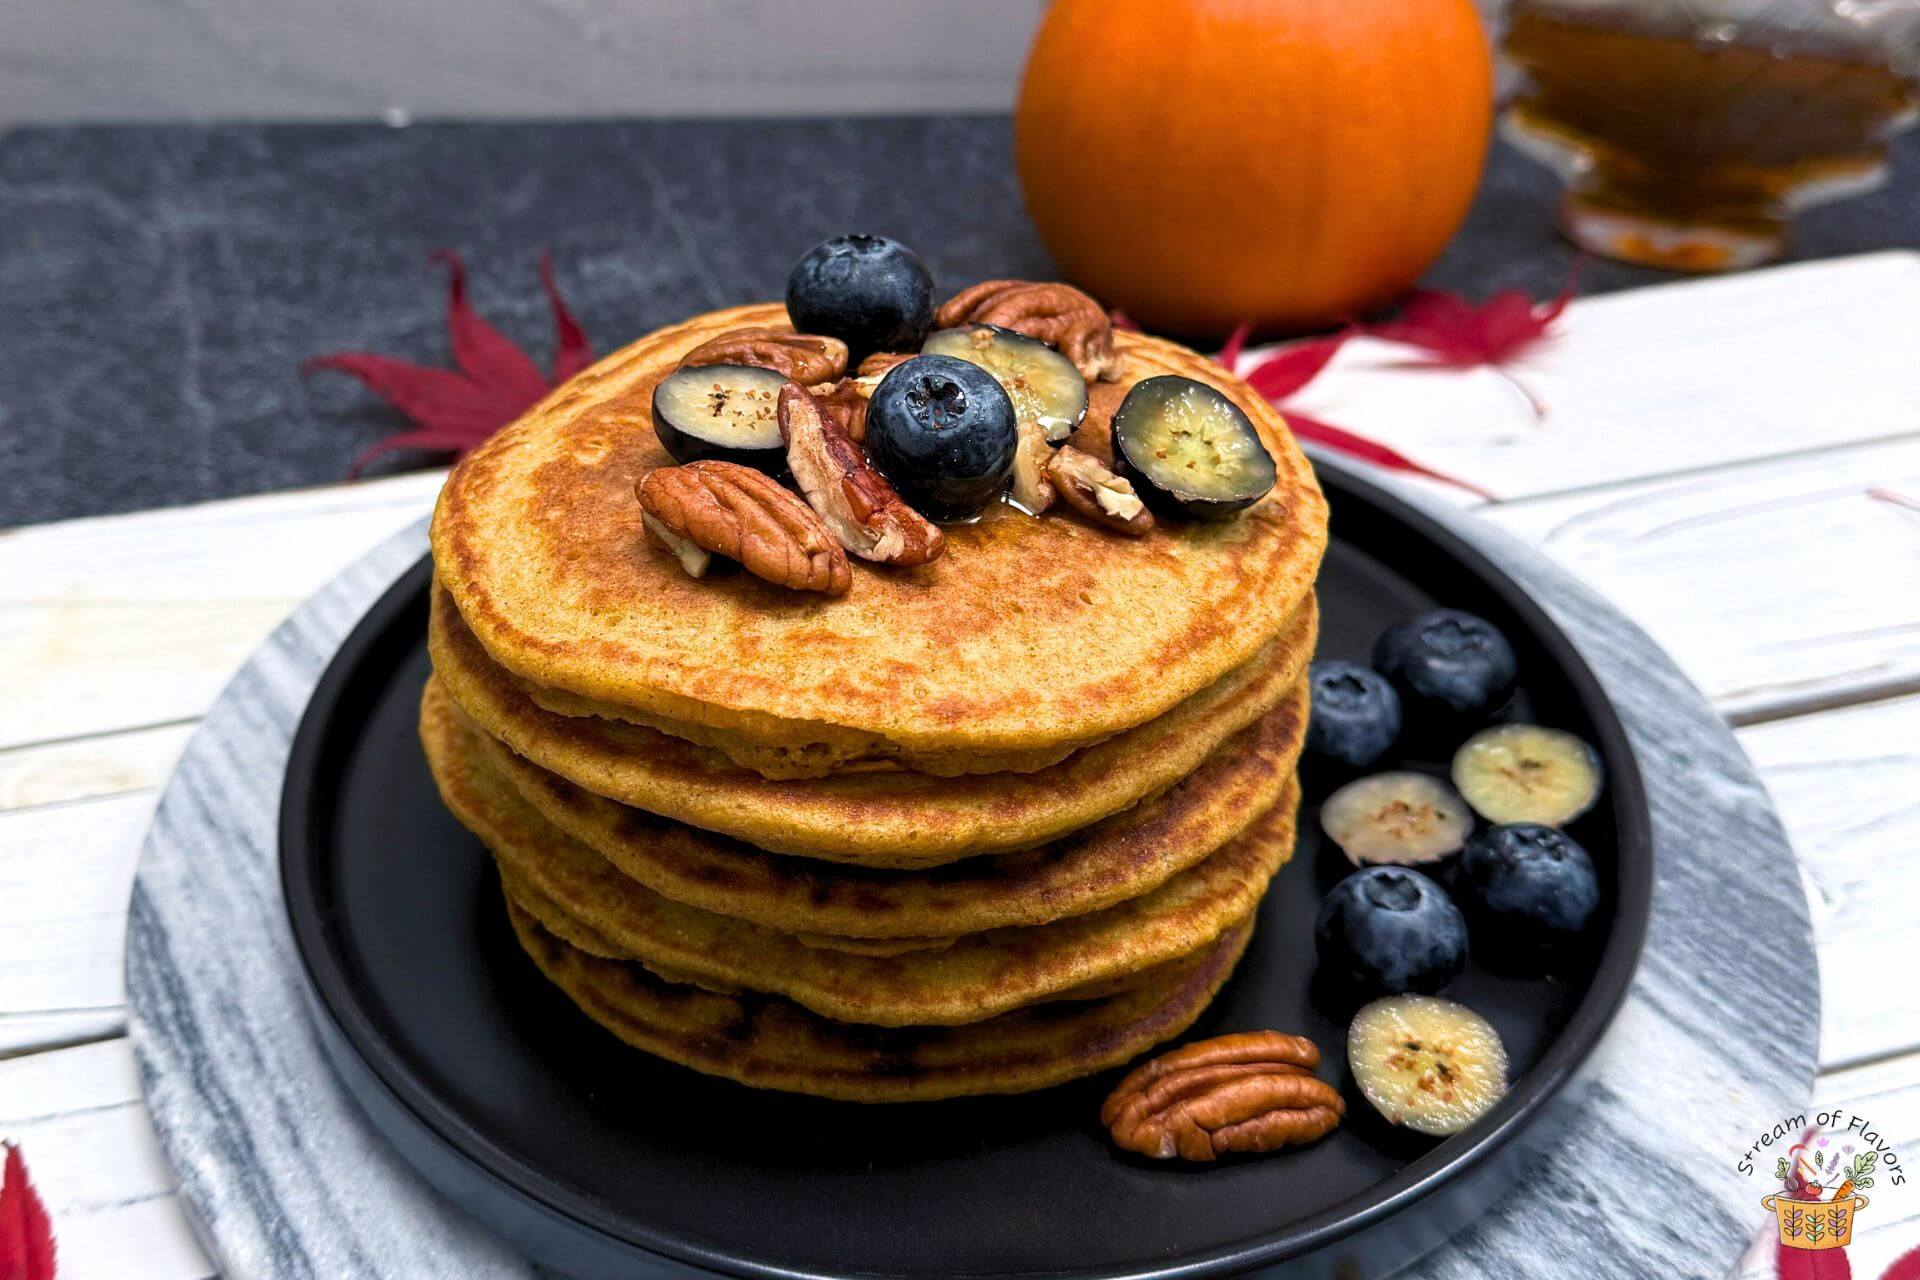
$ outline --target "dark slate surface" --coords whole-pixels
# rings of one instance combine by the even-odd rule
[[[0,525],[144,508],[337,480],[359,449],[396,426],[396,417],[342,375],[299,376],[302,360],[331,350],[368,349],[438,364],[445,359],[442,274],[427,260],[431,249],[451,246],[470,260],[476,305],[544,362],[551,338],[534,268],[540,247],[554,249],[562,286],[600,351],[690,312],[779,293],[790,262],[813,241],[844,230],[878,230],[910,241],[927,257],[944,289],[990,275],[1047,276],[1051,266],[1020,209],[1005,118],[944,117],[843,121],[287,126],[240,125],[21,129],[0,137]],[[1428,282],[1476,294],[1515,284],[1544,296],[1561,286],[1573,255],[1550,231],[1556,184],[1545,171],[1502,147],[1468,224]],[[1871,196],[1814,211],[1801,226],[1795,256],[1820,257],[1912,243],[1920,232],[1920,130],[1900,144],[1894,185]],[[1599,292],[1671,277],[1599,262],[1583,274],[1582,292]]]

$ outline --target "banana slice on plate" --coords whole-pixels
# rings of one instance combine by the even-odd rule
[[[1453,784],[1474,810],[1491,822],[1501,824],[1528,822],[1551,826],[1565,825],[1588,811],[1596,802],[1603,786],[1603,771],[1598,753],[1587,742],[1568,732],[1530,724],[1506,724],[1484,730],[1471,738],[1455,753],[1451,770]]]
[[[1432,864],[1459,851],[1472,830],[1473,818],[1465,801],[1443,782],[1420,772],[1396,771],[1363,777],[1336,790],[1320,807],[1321,828],[1356,866],[1383,864],[1418,866]]]
[[[1350,1067],[1362,1095],[1389,1122],[1427,1135],[1444,1136],[1459,1132],[1489,1111],[1507,1091],[1508,1057],[1496,1030],[1482,1016],[1455,1002],[1427,995],[1400,995],[1377,1000],[1360,1009],[1349,1026],[1347,1047]]]

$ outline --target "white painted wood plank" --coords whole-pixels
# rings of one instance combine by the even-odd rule
[[[1658,640],[1724,713],[1739,722],[1808,710],[1835,702],[1920,688],[1920,511],[1884,498],[1899,495],[1920,505],[1920,435],[1893,442],[1838,449],[1572,495],[1482,508],[1481,515],[1533,543],[1602,592]]]
[[[0,812],[158,788],[166,779],[196,724],[185,723],[0,750]]]
[[[153,792],[139,792],[0,814],[0,1055],[114,1033],[124,1029],[124,942],[128,901],[138,851],[156,799]]]
[[[1920,1048],[1920,1002],[1914,998],[1914,975],[1920,972],[1920,858],[1915,857],[1915,832],[1920,829],[1920,697],[1909,697],[1742,729],[1737,736],[1769,790],[1808,878],[1822,989],[1822,1065],[1830,1069]],[[1920,1151],[1915,1152],[1916,1177],[1920,1179]]]
[[[193,1236],[147,1116],[130,1047],[124,1038],[0,1062],[0,1137],[18,1144],[53,1221],[61,1280],[201,1280],[214,1270]]]
[[[68,1046],[90,1043],[125,1034],[127,1020],[124,999],[98,1008],[72,1008],[11,1013],[0,1012],[0,1061],[27,1056]]]
[[[1563,315],[1552,338],[1515,362],[1509,371],[1549,408],[1545,421],[1534,422],[1525,398],[1506,377],[1487,368],[1456,372],[1411,368],[1409,348],[1371,340],[1352,341],[1293,406],[1387,444],[1442,472],[1472,480],[1503,498],[1535,496],[1920,431],[1920,362],[1911,357],[1913,334],[1920,331],[1920,252],[1879,253],[1659,286],[1577,301]]]
[[[354,485],[262,496],[144,514],[60,523],[0,532],[0,672],[7,673],[6,695],[0,698],[0,749],[197,719],[243,659],[291,609],[364,552],[428,510],[445,473],[434,471]]]

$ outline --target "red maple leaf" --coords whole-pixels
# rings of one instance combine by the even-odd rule
[[[376,442],[353,461],[349,475],[357,475],[373,459],[392,450],[411,449],[464,453],[519,416],[551,390],[587,366],[592,358],[589,342],[556,288],[550,254],[542,253],[539,272],[552,309],[556,334],[551,376],[544,376],[528,355],[474,311],[467,299],[464,263],[453,251],[439,250],[433,256],[449,268],[448,326],[451,352],[459,371],[430,367],[371,353],[341,353],[315,357],[302,366],[303,374],[327,368],[350,374],[416,424]]]
[[[1504,367],[1544,337],[1571,301],[1580,264],[1576,264],[1559,296],[1539,304],[1519,290],[1502,291],[1477,306],[1457,295],[1436,291],[1418,290],[1409,297],[1396,319],[1366,328],[1367,335],[1417,348],[1423,356],[1414,363],[1429,367],[1459,369],[1489,366],[1506,379],[1526,400],[1536,419],[1544,419],[1547,410],[1539,398]]]
[[[55,1280],[55,1249],[50,1219],[44,1205],[29,1179],[23,1158],[17,1146],[7,1142],[5,1146],[4,1174],[0,1176],[0,1280]]]
[[[1882,1275],[1881,1280],[1920,1280],[1920,1247],[1905,1252],[1893,1261]]]
[[[1456,487],[1491,501],[1494,495],[1476,485],[1423,466],[1390,447],[1289,407],[1283,402],[1310,383],[1322,371],[1355,330],[1349,329],[1326,338],[1300,342],[1278,353],[1245,376],[1249,385],[1280,409],[1295,436],[1392,471],[1417,475]],[[1230,370],[1236,370],[1251,325],[1242,323],[1230,337],[1217,358]]]

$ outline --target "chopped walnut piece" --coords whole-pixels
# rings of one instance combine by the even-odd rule
[[[764,473],[733,463],[708,460],[653,470],[635,485],[646,528],[674,553],[691,576],[703,576],[712,552],[737,560],[754,575],[788,588],[841,596],[850,588],[850,567],[845,554],[813,510]]]
[[[778,415],[783,438],[787,441],[789,470],[809,503],[847,551],[870,561],[905,566],[926,564],[942,554],[946,540],[940,530],[911,508],[868,460],[862,447],[825,417],[817,400],[806,388],[790,381],[779,394]]]
[[[971,323],[998,325],[1046,342],[1058,348],[1087,379],[1116,380],[1120,370],[1114,351],[1110,316],[1092,297],[1064,283],[992,280],[972,286],[949,299],[934,313],[935,328],[948,329]]]
[[[1089,521],[1111,530],[1132,536],[1142,535],[1153,528],[1154,520],[1129,481],[1115,474],[1095,457],[1071,445],[1064,445],[1054,450],[1046,465],[1046,473],[1064,502]]]
[[[863,378],[876,380],[897,365],[915,357],[916,353],[875,352],[864,357],[857,368],[858,375]]]
[[[1190,1044],[1162,1055],[1135,1069],[1117,1085],[1104,1103],[1100,1117],[1118,1147],[1154,1158],[1209,1162],[1228,1152],[1262,1152],[1313,1142],[1339,1126],[1345,1107],[1338,1089],[1312,1073],[1321,1058],[1317,1047],[1306,1038],[1270,1031],[1226,1035]]]
[[[744,328],[724,333],[688,352],[680,361],[680,368],[722,364],[747,365],[769,369],[809,386],[834,380],[845,374],[849,353],[846,344],[837,338],[762,328]]]
[[[1035,421],[1022,421],[1017,424],[1018,439],[1012,467],[1010,496],[1016,506],[1029,514],[1038,516],[1050,508],[1056,499],[1055,486],[1047,474],[1047,466],[1055,449],[1048,441],[1045,429]]]
[[[684,571],[692,577],[703,578],[711,564],[712,554],[690,538],[683,535],[652,514],[643,511],[642,518],[643,524],[679,561]]]
[[[824,415],[856,443],[864,442],[867,410],[873,392],[884,376],[893,366],[912,358],[912,354],[890,353],[873,353],[862,360],[856,373],[831,383],[807,386],[816,398]]]
[[[834,425],[856,443],[864,441],[867,410],[872,388],[863,384],[860,378],[846,377],[824,389],[812,388],[822,414]]]

